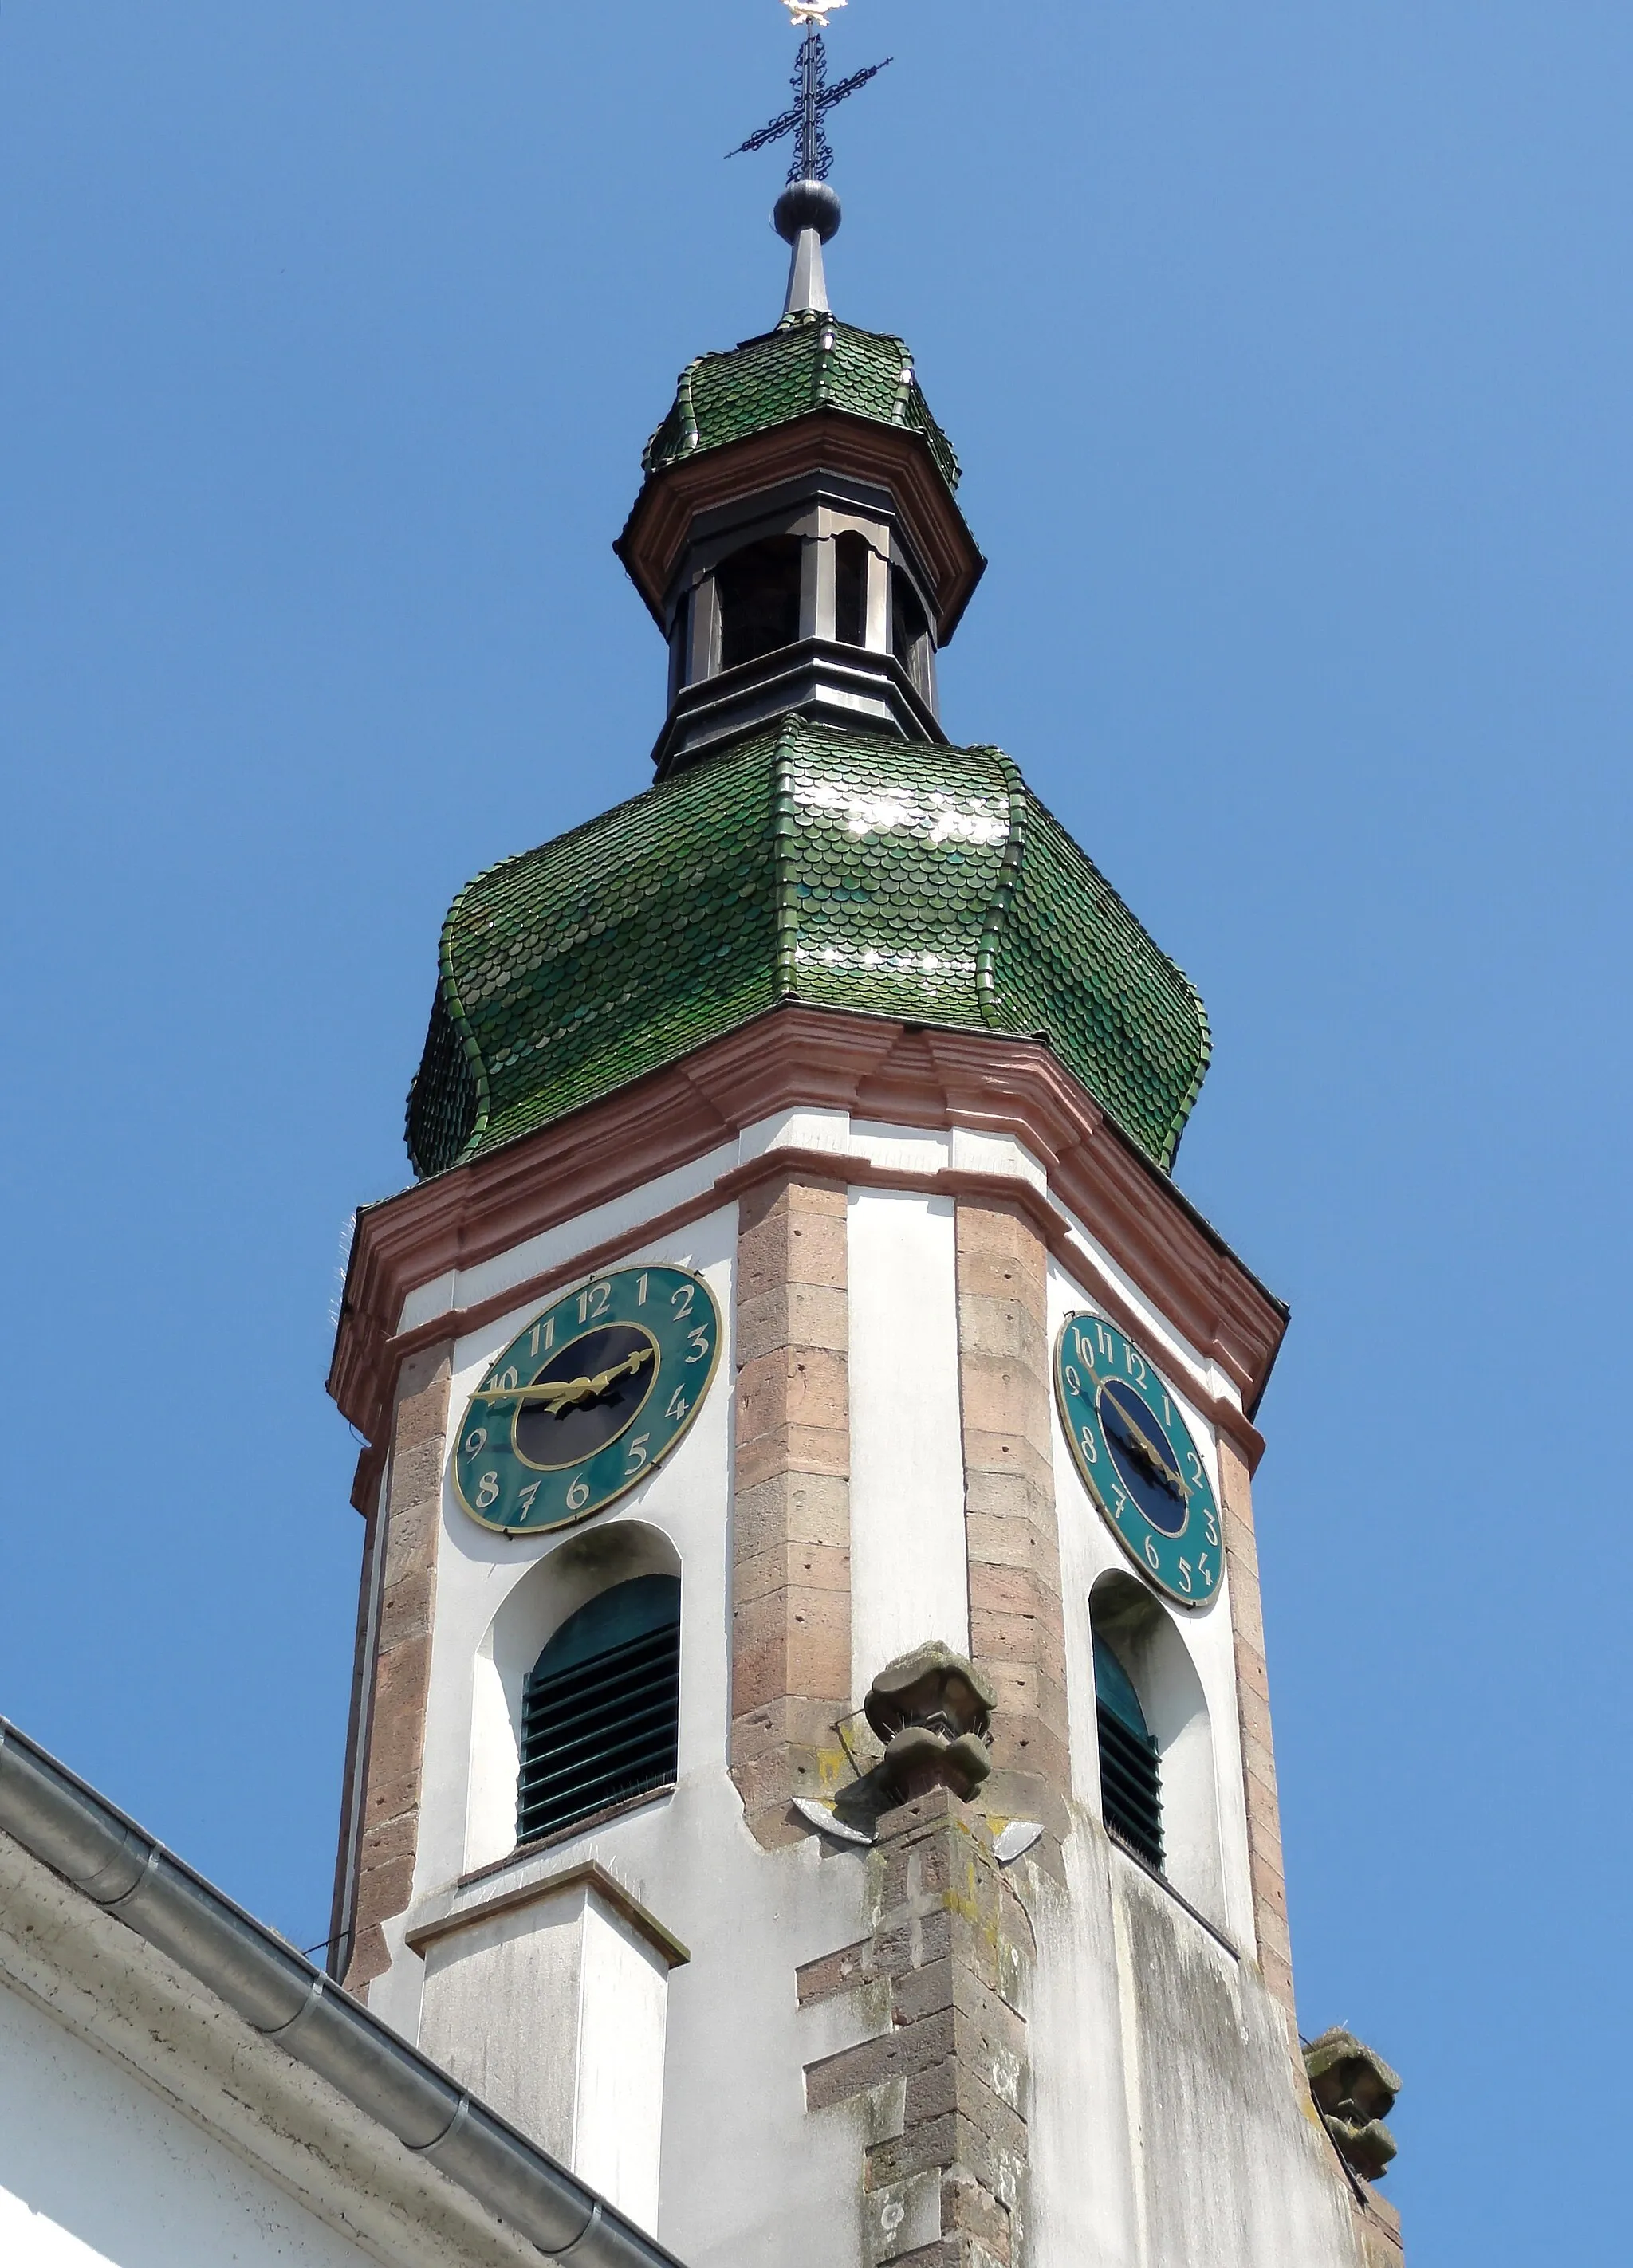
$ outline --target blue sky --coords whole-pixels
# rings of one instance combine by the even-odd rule
[[[1259,1507],[1301,2011],[1306,2031],[1348,2021],[1404,2072],[1393,2177],[1417,2264],[1622,2261],[1629,1827],[1626,1338],[1630,647],[1633,16],[1589,0],[980,7],[967,0],[855,0],[834,26],[835,68],[898,59],[833,124],[847,219],[829,265],[841,313],[902,334],[968,471],[962,500],[993,565],[942,669],[954,737],[1001,741],[1207,997],[1216,1061],[1179,1163],[1179,1182],[1295,1311],[1267,1406]],[[0,1706],[300,1943],[324,1934],[360,1527],[346,1501],[356,1444],[323,1395],[335,1268],[351,1207],[404,1182],[401,1105],[425,1029],[442,910],[469,874],[645,785],[665,657],[610,549],[681,364],[767,326],[780,308],[775,158],[720,159],[780,102],[792,41],[774,0],[572,9],[549,0],[287,0],[268,11],[189,0],[11,0],[0,16],[0,705],[4,742],[6,1528]]]

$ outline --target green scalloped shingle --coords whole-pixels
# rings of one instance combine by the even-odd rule
[[[459,895],[443,927],[440,983],[408,1112],[409,1151],[422,1178],[519,1138],[676,1059],[785,1000],[927,1023],[1045,1037],[1068,1068],[1154,1163],[1170,1164],[1208,1062],[1208,1031],[1201,999],[998,749],[922,745],[814,725],[792,716],[562,837],[487,871]]]
[[[787,316],[775,330],[724,352],[701,356],[681,374],[675,403],[643,453],[643,468],[650,474],[699,453],[786,423],[820,409],[831,409],[918,433],[924,438],[950,491],[956,492],[960,476],[957,458],[930,411],[914,375],[911,353],[901,338],[859,330],[828,315],[806,312]]]

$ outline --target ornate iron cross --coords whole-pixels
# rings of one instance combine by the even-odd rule
[[[789,136],[794,137],[794,153],[787,178],[790,182],[804,180],[827,180],[833,159],[824,125],[827,114],[887,67],[893,56],[854,73],[835,85],[829,85],[824,32],[827,14],[846,1],[785,0],[795,24],[804,26],[804,35],[792,82],[795,101],[791,107],[757,131],[728,156],[756,151]]]

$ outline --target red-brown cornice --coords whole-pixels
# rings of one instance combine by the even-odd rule
[[[403,1357],[427,1339],[447,1339],[711,1211],[769,1174],[794,1170],[839,1182],[929,1188],[947,1195],[996,1195],[1026,1211],[1066,1266],[1081,1274],[1070,1224],[1074,1217],[1143,1290],[1181,1335],[1234,1381],[1251,1420],[1282,1340],[1287,1313],[1159,1172],[1137,1153],[1042,1043],[981,1033],[910,1027],[893,1021],[789,1004],[541,1131],[364,1210],[358,1217],[329,1387],[343,1412],[375,1447],[359,1467],[359,1495],[373,1489],[395,1373]],[[777,1111],[804,1107],[845,1110],[858,1117],[934,1130],[955,1127],[1016,1138],[1047,1170],[1049,1195],[1002,1174],[897,1171],[840,1153],[776,1151],[727,1171],[698,1196],[530,1282],[403,1334],[395,1329],[407,1293],[451,1270],[465,1270],[692,1162]],[[1261,1444],[1252,1425],[1221,1397],[1209,1410],[1255,1462]],[[1084,1288],[1114,1311],[1122,1305],[1098,1281]],[[1138,1335],[1133,1311],[1117,1316]]]

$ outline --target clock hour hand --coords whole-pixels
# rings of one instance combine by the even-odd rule
[[[1112,1407],[1137,1462],[1143,1466],[1151,1478],[1167,1492],[1184,1502],[1189,1495],[1182,1477],[1117,1401],[1112,1399]]]

